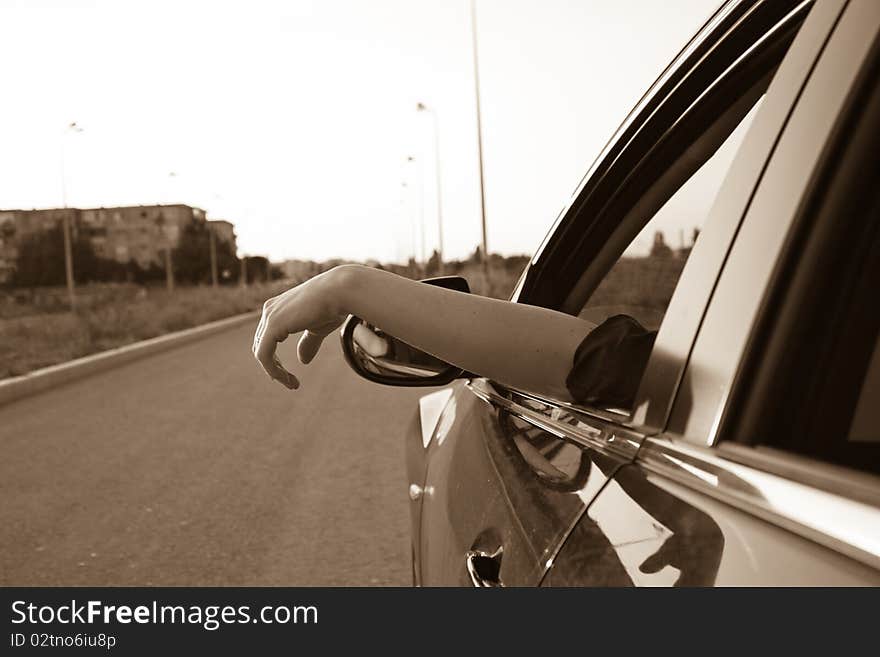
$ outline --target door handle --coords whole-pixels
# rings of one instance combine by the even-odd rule
[[[501,558],[503,551],[500,546],[493,552],[477,549],[469,550],[466,554],[466,567],[473,586],[478,588],[497,587],[503,587],[500,577]]]

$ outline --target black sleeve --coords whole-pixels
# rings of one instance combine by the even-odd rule
[[[566,380],[567,387],[575,402],[602,407],[631,408],[656,337],[656,331],[648,331],[633,318],[626,315],[616,315],[607,319],[587,335],[576,350],[572,369]]]

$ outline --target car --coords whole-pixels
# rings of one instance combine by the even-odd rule
[[[425,395],[405,439],[411,517],[414,584],[426,586],[577,586],[880,585],[880,191],[880,3],[869,0],[729,0],[718,9],[645,94],[592,165],[522,274],[510,300],[550,308],[595,321],[626,313],[658,333],[632,407],[620,408],[577,404],[511,388],[438,361],[411,348],[381,357],[369,354],[354,340],[355,328],[379,331],[351,316],[342,330],[343,352],[357,373],[382,384],[442,386]],[[464,280],[451,277],[427,282],[466,291]]]

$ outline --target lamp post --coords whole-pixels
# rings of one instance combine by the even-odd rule
[[[212,287],[217,288],[218,286],[218,268],[217,264],[216,241],[215,231],[209,224],[208,228],[210,244],[209,242],[210,261],[212,281]]]
[[[484,181],[484,170],[482,140],[480,94],[476,13],[476,0],[471,0],[471,18],[473,53],[476,110],[477,138],[479,169],[479,180],[481,207],[481,211],[483,270],[487,285],[489,280],[487,234]]]
[[[417,247],[416,224],[414,217],[410,215],[409,218],[411,237],[411,249],[412,257],[410,261],[413,264],[409,266],[410,275],[414,277],[417,275],[416,269],[417,257]],[[403,209],[403,213],[408,214],[406,206],[408,184],[405,180],[401,182],[402,191],[401,204]]]
[[[425,240],[424,209],[424,194],[423,173],[420,160],[418,160],[413,156],[407,156],[407,162],[416,164],[417,171],[419,196],[419,220],[421,244],[421,261],[423,267],[426,263]]]
[[[174,291],[175,284],[175,280],[173,264],[172,249],[172,240],[166,225],[164,233],[164,241],[163,256],[166,279],[166,288],[169,293]],[[176,181],[178,174],[174,171],[170,171],[167,176],[168,182]],[[173,188],[175,185],[169,185],[169,188]]]
[[[75,287],[73,265],[71,232],[70,219],[68,211],[65,162],[66,158],[66,141],[68,136],[73,133],[82,133],[83,129],[73,122],[66,127],[62,137],[61,161],[62,207],[63,205],[62,227],[64,246],[65,269],[66,283],[68,294],[70,310],[74,311],[76,306]]]
[[[212,287],[217,288],[219,284],[216,244],[216,235],[215,231],[212,227],[210,222],[206,218],[206,224],[208,229],[210,244],[209,242],[210,261],[212,281]],[[215,192],[213,195],[214,200],[221,200],[222,196]]]
[[[441,164],[439,146],[439,132],[437,112],[419,101],[416,107],[417,112],[427,112],[431,114],[434,137],[435,164],[437,207],[438,249],[440,273],[442,276],[444,267],[443,244],[442,200],[441,173]]]

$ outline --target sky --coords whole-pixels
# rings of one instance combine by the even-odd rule
[[[481,242],[480,202],[474,69],[470,0],[0,0],[0,118],[0,209],[58,207],[65,201],[74,207],[182,203],[203,207],[211,218],[234,222],[241,254],[316,260],[335,258],[402,262],[438,247],[438,180],[445,258],[464,258]],[[720,3],[710,0],[475,0],[489,251],[506,254],[533,253],[590,164],[641,95]]]

